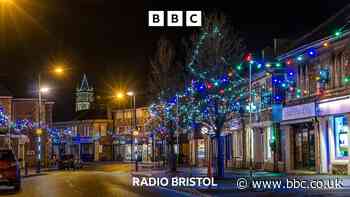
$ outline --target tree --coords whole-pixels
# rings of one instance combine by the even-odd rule
[[[5,112],[4,108],[0,105],[0,133],[7,133],[9,129],[8,130],[9,125],[10,121],[9,123],[9,119]]]
[[[152,69],[150,77],[150,87],[152,98],[154,102],[153,109],[152,107],[153,114],[157,113],[157,115],[154,115],[149,122],[149,124],[152,128],[155,133],[160,132],[167,132],[168,151],[169,165],[170,171],[176,171],[176,158],[174,146],[175,142],[175,134],[177,121],[174,117],[176,112],[173,108],[169,108],[165,105],[176,95],[176,92],[181,90],[183,85],[184,74],[184,70],[180,63],[176,61],[175,48],[170,41],[165,38],[166,37],[161,37],[157,44],[157,50],[155,56],[151,61],[151,67]]]
[[[187,99],[186,104],[182,105],[183,111],[188,114],[187,124],[206,125],[209,129],[213,131],[217,144],[216,176],[220,177],[224,177],[224,142],[223,133],[224,123],[228,121],[232,113],[242,111],[243,102],[246,102],[246,88],[247,81],[243,75],[242,66],[241,61],[244,55],[245,48],[242,40],[239,36],[228,24],[224,15],[215,13],[207,17],[201,30],[194,37],[188,46],[188,68],[191,74],[192,78],[191,82],[185,90],[184,95]]]

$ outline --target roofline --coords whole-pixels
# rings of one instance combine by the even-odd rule
[[[12,100],[17,101],[36,101],[39,99],[37,98],[15,98]],[[42,99],[43,102],[49,103],[53,102],[54,104],[54,101],[50,101],[46,99]]]
[[[311,48],[320,48],[324,42],[332,42],[337,40],[340,39],[333,36],[329,36],[324,38],[323,38],[301,46],[281,55],[275,58],[279,61],[283,60],[295,55],[298,55],[307,50]],[[342,38],[346,37],[350,35],[350,29],[343,32],[342,37]]]

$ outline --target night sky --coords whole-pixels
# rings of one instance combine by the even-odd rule
[[[295,39],[312,29],[345,6],[349,0],[260,1],[222,1],[218,0],[205,2],[189,0],[185,1],[159,0],[155,1],[139,0],[134,1],[108,0],[15,0],[16,6],[0,5],[0,82],[8,87],[16,97],[35,97],[35,77],[40,70],[48,70],[51,62],[64,62],[71,68],[63,77],[56,77],[45,75],[45,82],[54,88],[48,97],[56,102],[54,118],[58,120],[66,120],[70,118],[74,109],[74,90],[83,74],[87,74],[90,84],[94,86],[100,96],[108,96],[118,87],[128,87],[142,94],[147,87],[147,75],[149,71],[149,60],[154,53],[156,41],[161,35],[165,35],[174,42],[178,41],[182,36],[186,36],[195,29],[183,28],[147,28],[147,10],[186,10],[223,11],[229,16],[232,24],[245,40],[249,50],[258,51],[264,47],[272,44],[273,38],[284,38]],[[143,98],[141,103],[145,103]]]

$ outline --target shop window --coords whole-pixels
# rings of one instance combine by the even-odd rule
[[[347,119],[345,116],[339,116],[334,118],[334,129],[335,135],[336,157],[341,158],[348,157],[348,135],[349,129]]]
[[[266,133],[266,141],[265,146],[266,144],[266,156],[265,154],[266,160],[268,160],[272,159],[272,150],[271,145],[273,144],[274,140],[273,132],[271,127],[268,127]]]
[[[204,159],[205,157],[205,144],[204,140],[198,140],[198,147],[197,152],[198,150],[197,155],[198,159]]]

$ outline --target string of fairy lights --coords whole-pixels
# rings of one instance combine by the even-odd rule
[[[26,133],[36,131],[34,130],[38,128],[38,123],[36,123],[30,120],[26,119],[19,119],[13,122],[9,119],[3,107],[1,105],[0,107],[0,133],[7,134],[5,133],[11,132],[11,134],[28,134]],[[63,131],[57,128],[51,128],[46,126],[48,125],[41,125],[41,128],[45,129],[47,131],[48,135],[53,142],[56,143],[60,143],[62,139],[63,139],[67,136],[72,136],[73,133],[71,128],[64,128]]]
[[[185,87],[183,92],[178,93],[166,101],[152,104],[149,109],[153,117],[163,118],[167,121],[177,121],[178,125],[185,129],[190,129],[196,127],[196,122],[205,121],[212,121],[214,101],[220,101],[222,108],[222,114],[229,112],[238,112],[243,109],[247,111],[256,109],[256,106],[248,101],[249,93],[247,85],[248,81],[245,76],[250,65],[252,68],[252,73],[254,76],[259,73],[265,73],[266,77],[270,78],[272,87],[266,88],[260,93],[263,98],[261,100],[263,106],[268,106],[273,103],[282,103],[287,94],[299,98],[308,94],[308,90],[303,90],[297,86],[296,79],[297,74],[296,65],[305,64],[309,63],[319,55],[319,50],[326,49],[334,42],[343,37],[344,33],[348,33],[344,26],[336,31],[330,38],[322,42],[320,46],[307,48],[285,59],[278,61],[255,60],[252,54],[248,53],[243,56],[243,61],[236,65],[215,65],[212,67],[227,67],[226,71],[219,75],[212,75],[209,69],[205,70],[202,65],[199,65],[197,59],[200,55],[200,51],[208,36],[221,36],[217,28],[214,28],[213,32],[202,31],[193,51],[191,61],[187,66],[194,79]],[[328,83],[329,77],[329,70],[326,68],[321,68],[316,79],[321,87]],[[166,131],[165,125],[158,125],[155,130],[156,132],[161,131]],[[350,83],[350,77],[345,77],[343,82]],[[253,89],[252,93],[255,97],[257,93]]]

